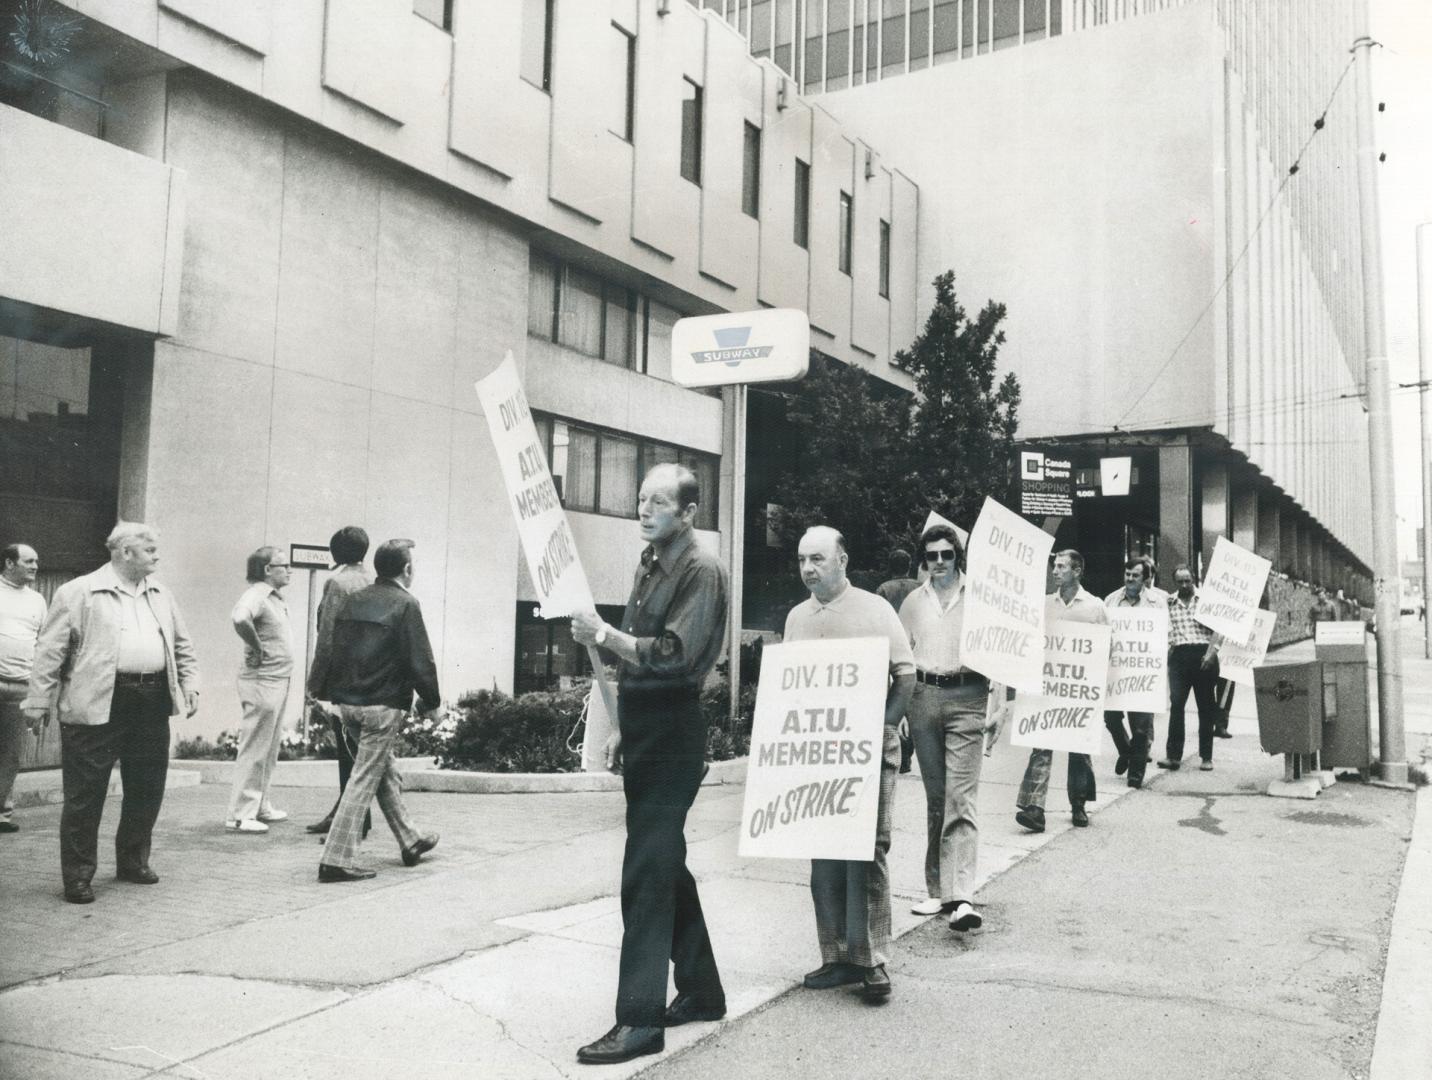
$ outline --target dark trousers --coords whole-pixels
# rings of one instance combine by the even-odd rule
[[[1127,713],[1128,727],[1126,732],[1124,718],[1126,713],[1115,711],[1104,711],[1105,724],[1112,737],[1119,755],[1128,758],[1128,773],[1131,780],[1142,780],[1145,773],[1146,761],[1154,736],[1154,721],[1152,713],[1140,712]]]
[[[328,813],[330,820],[335,816],[343,794],[346,790],[354,767],[354,756],[345,733],[343,717],[338,713],[327,714],[319,709],[320,715],[326,715],[335,738],[340,784],[340,796]],[[371,828],[371,808],[365,811],[362,829],[362,834],[365,839]]]
[[[113,766],[119,761],[123,786],[121,814],[115,841],[117,871],[132,871],[148,865],[152,833],[164,796],[169,758],[171,698],[166,682],[139,686],[116,685],[108,722],[101,725],[61,724],[63,803],[60,824],[61,874],[66,888],[91,881],[96,870],[98,832]]]
[[[622,870],[621,893],[623,932],[615,1022],[635,1026],[660,1026],[667,1003],[668,965],[673,964],[677,993],[689,993],[707,1003],[724,1005],[724,994],[694,879],[686,866],[685,817],[699,789],[704,763],[706,727],[694,688],[633,691],[623,688],[619,697],[623,750],[627,835]]]
[[[1195,699],[1198,713],[1198,741],[1200,758],[1205,761],[1212,761],[1213,730],[1220,716],[1213,688],[1218,678],[1217,660],[1205,670],[1201,663],[1208,647],[1201,644],[1176,645],[1171,651],[1169,663],[1170,709],[1166,749],[1168,761],[1178,763],[1183,759],[1185,738],[1185,707],[1191,689]]]

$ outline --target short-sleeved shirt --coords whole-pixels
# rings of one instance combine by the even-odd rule
[[[110,564],[97,571],[102,577],[106,575],[119,600],[120,616],[117,671],[129,674],[151,674],[166,670],[166,653],[164,640],[155,611],[147,596],[152,586],[147,576],[135,585],[120,578]]]
[[[279,591],[265,581],[251,584],[240,597],[230,616],[236,627],[248,623],[259,640],[261,652],[255,652],[245,638],[245,655],[241,674],[266,678],[288,678],[293,672],[293,648],[288,609]]]
[[[829,602],[823,604],[812,596],[791,610],[786,620],[784,638],[788,641],[870,637],[886,637],[890,643],[889,671],[892,676],[913,675],[915,668],[914,657],[906,632],[894,610],[886,601],[872,593],[847,584],[846,588]]]
[[[16,585],[0,577],[0,679],[17,682],[29,680],[39,632],[47,613],[47,605],[42,595],[25,585]]]
[[[960,644],[963,627],[965,580],[962,575],[949,605],[944,605],[932,584],[928,581],[912,592],[899,609],[899,618],[909,637],[916,667],[921,671],[942,675],[956,674],[962,669]]]
[[[1060,620],[1107,625],[1109,621],[1105,604],[1081,586],[1070,601],[1066,603],[1058,590],[1046,596],[1046,623]]]
[[[1109,594],[1105,599],[1105,604],[1107,608],[1139,607],[1166,610],[1167,606],[1166,594],[1161,591],[1156,592],[1146,587],[1139,594],[1136,600],[1130,600],[1125,589],[1121,588]]]
[[[620,628],[636,638],[637,663],[621,662],[620,687],[635,690],[683,685],[698,686],[721,654],[726,624],[728,599],[727,573],[721,562],[698,544],[689,529],[659,547],[650,544],[643,552]]]
[[[1186,645],[1209,645],[1213,640],[1213,631],[1196,621],[1199,599],[1199,595],[1196,589],[1190,602],[1185,603],[1177,593],[1171,594],[1168,603],[1170,626],[1169,643],[1171,648]]]
[[[913,592],[921,587],[921,583],[915,579],[906,577],[888,580],[879,585],[875,591],[877,595],[889,602],[894,609],[899,612],[905,599]]]

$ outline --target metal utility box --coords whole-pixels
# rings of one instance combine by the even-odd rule
[[[1261,746],[1266,753],[1309,754],[1321,750],[1323,721],[1323,664],[1319,661],[1257,667],[1253,670]]]
[[[1317,658],[1323,665],[1324,703],[1323,747],[1320,760],[1324,768],[1344,767],[1365,770],[1372,764],[1367,651],[1364,623],[1358,621],[1329,621],[1316,624],[1315,649]]]

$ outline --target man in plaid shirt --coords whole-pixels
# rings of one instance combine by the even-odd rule
[[[1157,763],[1160,768],[1175,770],[1181,767],[1185,737],[1185,707],[1190,691],[1194,694],[1199,716],[1199,749],[1202,771],[1211,771],[1214,731],[1219,715],[1214,689],[1218,676],[1217,645],[1213,632],[1196,620],[1199,598],[1191,568],[1181,564],[1174,573],[1176,591],[1169,599],[1169,664],[1170,710],[1165,758]]]

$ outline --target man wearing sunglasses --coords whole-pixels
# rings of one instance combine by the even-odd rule
[[[1071,621],[1107,625],[1109,621],[1105,604],[1080,585],[1085,563],[1082,554],[1072,549],[1055,552],[1052,569],[1055,591],[1046,597],[1046,626],[1058,621]],[[1049,787],[1053,750],[1035,748],[1031,752],[1017,799],[1016,822],[1030,832],[1043,832],[1045,827],[1044,809]],[[1096,784],[1090,757],[1086,754],[1069,753],[1067,786],[1073,826],[1086,828],[1090,822],[1084,805],[1096,798]]]
[[[964,932],[982,926],[982,916],[973,906],[978,850],[977,795],[987,729],[996,728],[1008,714],[1002,685],[989,685],[985,677],[962,667],[960,652],[964,610],[964,547],[953,527],[938,522],[923,533],[920,548],[929,579],[909,596],[900,607],[900,620],[909,636],[915,660],[915,685],[908,718],[927,801],[926,898],[911,908],[918,915],[948,914],[950,928]]]

